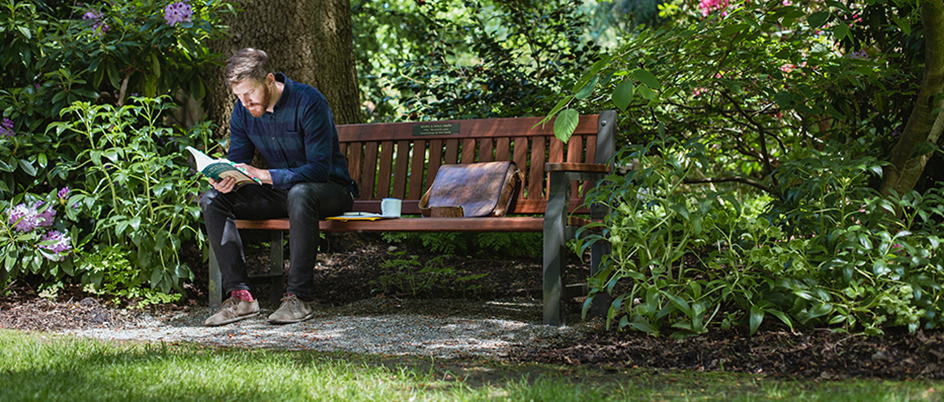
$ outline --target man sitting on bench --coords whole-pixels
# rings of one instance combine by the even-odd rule
[[[209,243],[218,259],[221,273],[223,290],[231,295],[218,312],[205,321],[206,326],[218,326],[259,315],[259,303],[251,296],[241,240],[234,219],[259,220],[288,217],[290,224],[289,236],[290,262],[286,296],[282,298],[280,307],[267,318],[271,324],[293,323],[309,319],[313,314],[308,302],[311,296],[319,240],[319,219],[341,214],[351,209],[358,190],[348,171],[348,165],[340,151],[338,137],[331,110],[324,96],[316,89],[308,85],[292,81],[280,73],[273,74],[267,70],[268,56],[264,51],[248,48],[239,51],[230,58],[225,69],[225,82],[238,98],[231,117],[229,159],[262,181],[262,185],[245,185],[234,189],[234,179],[210,180],[212,188],[202,196],[201,202]],[[257,150],[267,162],[268,170],[248,166],[254,156]]]

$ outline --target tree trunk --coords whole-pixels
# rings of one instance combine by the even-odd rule
[[[941,108],[944,104],[938,97],[944,90],[944,6],[940,0],[920,2],[925,39],[925,69],[922,84],[917,97],[917,101],[899,140],[891,152],[890,165],[885,167],[883,174],[882,193],[887,196],[893,191],[899,195],[913,190],[931,155],[912,156],[912,152],[922,142],[937,143],[944,128],[944,113],[934,113],[935,109]]]
[[[353,40],[350,5],[349,0],[322,0],[316,1],[294,0],[243,0],[236,5],[244,11],[224,16],[223,24],[231,26],[230,35],[225,39],[208,44],[212,51],[223,55],[223,62],[241,48],[251,47],[263,50],[269,54],[271,71],[284,73],[293,80],[311,85],[323,93],[332,109],[336,124],[358,123],[360,119],[360,105],[353,51]],[[223,66],[215,69],[216,82],[209,85],[207,100],[207,116],[220,126],[214,137],[221,138],[228,136],[229,118],[236,99],[223,81]]]

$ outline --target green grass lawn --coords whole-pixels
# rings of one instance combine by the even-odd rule
[[[566,367],[528,364],[512,364],[483,360],[439,360],[423,358],[207,347],[195,344],[161,344],[105,342],[50,334],[0,330],[0,401],[281,401],[324,400],[347,401],[507,400],[528,401],[659,400],[713,400],[736,401],[758,400],[887,401],[942,400],[944,382],[860,380],[836,381],[787,381],[759,376],[728,373],[700,373],[658,370]]]

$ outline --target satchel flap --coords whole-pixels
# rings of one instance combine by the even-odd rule
[[[514,169],[511,162],[487,162],[481,163],[458,165],[444,165],[440,167],[428,194],[428,208],[462,206],[466,217],[471,217],[488,215],[496,208],[509,168]]]

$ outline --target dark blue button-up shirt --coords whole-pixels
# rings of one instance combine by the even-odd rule
[[[240,101],[235,104],[230,123],[230,148],[227,158],[236,163],[250,163],[257,149],[266,162],[273,181],[273,189],[288,189],[298,182],[336,182],[348,188],[354,196],[358,196],[358,190],[349,173],[347,163],[340,151],[338,136],[330,108],[324,96],[316,89],[308,85],[292,81],[279,72],[275,79],[284,83],[284,89],[272,113],[267,112],[260,118],[253,117]]]

